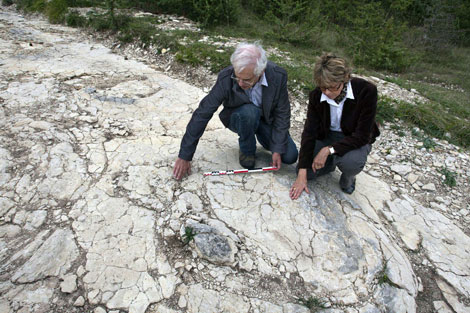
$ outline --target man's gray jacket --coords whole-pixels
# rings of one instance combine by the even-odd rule
[[[193,114],[182,140],[178,157],[191,162],[199,140],[203,134],[208,122],[221,104],[223,104],[224,108],[219,115],[222,122],[226,127],[229,127],[231,113],[240,106],[251,102],[249,98],[235,80],[231,78],[234,73],[233,67],[229,66],[221,71],[218,76],[216,83],[207,96],[202,99],[198,107]],[[287,148],[288,131],[290,126],[290,106],[287,89],[287,72],[282,68],[272,62],[268,61],[265,74],[268,86],[262,86],[262,115],[266,123],[272,126],[271,151],[283,154]]]

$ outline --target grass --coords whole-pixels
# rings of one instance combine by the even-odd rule
[[[470,147],[470,108],[468,104],[470,100],[470,48],[456,47],[444,54],[427,55],[421,62],[414,64],[407,72],[385,79],[409,90],[414,89],[430,101],[426,103],[420,103],[416,109],[406,109],[401,106],[397,116],[424,130],[430,136],[447,139],[451,142],[466,148]],[[445,133],[450,134],[450,138],[446,138]]]
[[[463,118],[455,113],[451,113],[447,110],[442,111],[442,107],[439,103],[431,101],[425,104],[421,103],[410,103],[399,101],[386,97],[379,97],[377,112],[377,120],[379,123],[388,122],[393,122],[398,118],[410,126],[415,126],[421,129],[426,136],[420,135],[422,141],[427,137],[443,139],[455,144],[466,148],[470,147],[470,128],[469,130],[470,120],[467,118]],[[433,148],[434,144],[428,140],[425,140],[424,144],[431,146],[425,148]]]
[[[315,298],[311,296],[308,299],[300,298],[297,299],[299,303],[300,304],[306,307],[312,312],[317,312],[319,308],[320,309],[326,308],[325,303],[324,301],[318,298]]]
[[[181,46],[176,55],[176,59],[180,62],[189,64],[195,66],[200,65],[204,65],[208,67],[212,72],[216,73],[218,72],[230,64],[230,59],[231,51],[226,49],[220,49],[214,46],[203,43],[198,42],[194,42],[184,46]]]
[[[388,268],[387,267],[388,260],[386,261],[384,261],[384,265],[381,271],[377,273],[377,281],[379,285],[387,284],[394,287],[401,289],[401,287],[394,283],[389,277],[387,273]]]
[[[386,266],[384,266],[383,270],[379,273],[378,278],[378,284],[382,285],[383,284],[393,284],[393,283],[388,276],[386,272]]]

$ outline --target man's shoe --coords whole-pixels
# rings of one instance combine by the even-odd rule
[[[255,155],[247,155],[243,154],[240,150],[239,156],[239,160],[240,164],[243,168],[249,169],[253,169],[255,165]]]
[[[347,193],[348,194],[352,194],[355,190],[355,184],[356,180],[354,179],[353,183],[348,187],[345,188],[341,188],[343,192]]]

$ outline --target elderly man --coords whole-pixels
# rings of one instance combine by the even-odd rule
[[[290,106],[287,89],[287,74],[285,70],[271,62],[267,61],[266,54],[262,47],[256,43],[252,44],[242,43],[236,49],[231,58],[232,65],[222,70],[219,74],[216,83],[207,96],[203,98],[198,107],[193,114],[182,140],[178,157],[174,165],[173,176],[179,180],[190,173],[191,163],[197,144],[214,112],[215,112],[222,103],[224,107],[220,114],[220,119],[224,125],[239,136],[239,160],[242,167],[250,169],[255,167],[256,139],[266,149],[272,152],[272,165],[279,169],[282,163],[291,164],[297,160],[298,150],[288,132],[290,125]]]

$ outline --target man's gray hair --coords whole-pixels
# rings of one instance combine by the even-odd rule
[[[266,68],[267,62],[266,52],[258,42],[252,43],[248,43],[244,42],[239,44],[234,52],[231,56],[231,62],[236,74],[243,70],[250,65],[255,65],[254,70],[254,75],[259,76],[264,70]]]

